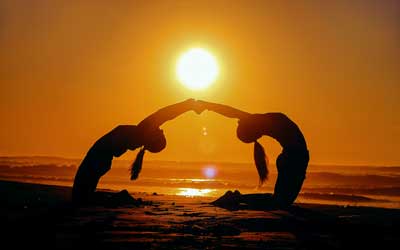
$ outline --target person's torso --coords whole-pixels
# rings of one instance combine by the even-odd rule
[[[290,119],[285,115],[281,113],[266,113],[261,115],[259,119],[263,120],[259,123],[262,127],[264,134],[273,138],[279,142],[284,149],[303,149],[307,150],[307,147],[305,139],[301,131],[297,125]]]
[[[88,154],[96,155],[98,157],[103,157],[107,158],[115,156],[119,156],[126,152],[128,148],[127,149],[128,140],[135,140],[135,134],[138,126],[130,125],[120,125],[109,132],[96,141],[89,151]]]

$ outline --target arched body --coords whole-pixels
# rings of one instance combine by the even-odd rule
[[[122,125],[118,126],[111,131],[100,138],[94,144],[89,150],[81,163],[75,177],[72,192],[72,198],[75,203],[82,204],[89,203],[95,191],[100,178],[110,170],[113,157],[119,157],[128,150],[134,150],[140,147],[154,153],[161,151],[166,145],[165,137],[163,133],[159,128],[164,122],[173,119],[181,114],[190,110],[194,110],[198,113],[200,113],[199,107],[194,99],[190,99],[161,109],[149,116],[137,125]]]
[[[111,169],[112,161],[113,157],[118,157],[127,151],[128,149],[124,140],[129,137],[136,145],[129,148],[133,150],[141,146],[139,136],[140,134],[138,126],[132,125],[121,125],[118,126],[95,142],[93,146],[89,150],[81,163],[75,176],[72,192],[72,198],[75,203],[81,204],[90,202],[92,195],[95,191],[100,178]]]
[[[207,109],[221,114],[228,117],[239,119],[239,125],[237,131],[237,136],[244,142],[249,143],[254,142],[262,136],[270,136],[279,142],[282,147],[282,151],[276,160],[276,164],[278,172],[278,176],[275,185],[271,203],[277,207],[286,207],[291,205],[297,197],[300,191],[304,181],[309,160],[309,154],[304,136],[298,126],[290,119],[286,115],[279,113],[252,114],[224,105],[202,101],[198,101]]]
[[[285,115],[281,113],[268,113],[260,115],[259,127],[263,129],[263,135],[269,136],[277,140],[282,145],[282,152],[277,158],[276,163],[278,174],[274,189],[274,193],[272,199],[276,206],[281,207],[286,207],[292,204],[297,197],[302,187],[305,178],[309,160],[309,154],[304,136],[296,124]]]

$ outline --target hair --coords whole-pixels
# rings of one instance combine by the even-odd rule
[[[135,180],[137,179],[142,168],[142,166],[145,150],[146,150],[145,147],[142,147],[138,153],[135,160],[132,164],[130,169],[130,173],[131,175],[130,180]]]
[[[268,170],[268,159],[265,153],[264,149],[260,143],[257,142],[259,141],[255,141],[254,144],[254,160],[259,177],[260,182],[259,184],[261,187],[263,183],[267,180],[269,171]]]
[[[139,176],[142,167],[144,155],[146,150],[155,153],[159,152],[165,148],[166,144],[166,139],[164,135],[162,130],[158,129],[154,130],[144,130],[143,132],[145,135],[146,141],[145,139],[144,144],[138,153],[135,160],[132,164],[130,170],[130,176],[131,174],[130,180],[136,180]]]

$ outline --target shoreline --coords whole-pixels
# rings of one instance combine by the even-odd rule
[[[298,197],[295,203],[298,204],[312,204],[317,205],[319,204],[343,207],[351,206],[352,207],[372,207],[377,208],[400,209],[400,202],[397,193],[392,196],[365,195],[361,193],[350,194],[346,194],[346,192],[331,192],[327,193],[323,188],[324,194],[310,188],[305,187]],[[166,196],[177,197],[195,198],[199,199],[203,198],[208,200],[217,199],[229,190],[237,190],[233,188],[232,189],[210,188],[198,188],[186,186],[181,187],[175,186],[169,186],[165,187],[159,186],[147,186],[137,185],[129,186],[127,190],[130,194],[136,195],[138,194],[141,196],[155,193]],[[0,178],[0,182],[11,182],[51,186],[71,188],[73,183],[60,180],[29,180],[22,178]],[[110,192],[118,192],[125,189],[123,184],[116,185],[105,183],[99,183],[97,191]],[[254,190],[246,189],[242,190],[238,189],[242,194],[259,193],[271,193],[272,190]],[[138,191],[138,189],[142,189],[144,191]],[[207,193],[202,192],[207,190]]]
[[[70,187],[14,182],[0,181],[2,227],[5,231],[4,239],[12,244],[24,247],[38,247],[42,249],[76,249],[82,246],[103,249],[245,249],[379,249],[400,243],[400,234],[397,229],[400,225],[400,209],[388,209],[382,208],[341,206],[317,204],[306,204],[298,203],[286,210],[273,210],[269,211],[244,209],[232,211],[213,206],[207,198],[189,198],[182,196],[142,194],[134,194],[134,198],[141,198],[145,201],[144,205],[104,206],[83,207],[79,208],[70,206]]]

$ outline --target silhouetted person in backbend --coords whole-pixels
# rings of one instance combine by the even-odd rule
[[[295,200],[301,189],[305,177],[309,159],[309,154],[304,136],[297,125],[285,115],[281,113],[252,114],[224,105],[202,101],[197,101],[205,108],[231,118],[238,118],[239,122],[237,130],[237,137],[242,141],[246,143],[254,143],[254,158],[260,179],[261,185],[267,178],[268,172],[264,149],[257,141],[261,137],[265,135],[269,136],[277,140],[283,148],[282,152],[278,157],[276,161],[278,176],[272,197],[272,206],[283,208],[290,206]]]
[[[163,132],[159,127],[165,122],[175,118],[181,114],[190,110],[194,110],[198,113],[202,112],[194,99],[188,99],[188,100],[172,105],[163,108],[154,113],[146,118],[137,125],[122,125],[118,126],[94,143],[83,160],[75,176],[72,193],[72,198],[75,203],[80,204],[89,203],[92,198],[99,180],[111,167],[113,157],[119,157],[128,150],[134,150],[137,148],[141,148],[131,169],[131,179],[136,179],[140,172],[145,150],[155,153],[159,152],[165,148],[166,144],[166,139]]]

